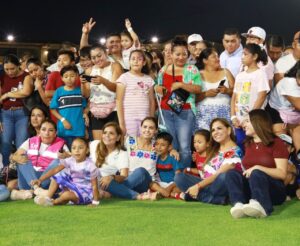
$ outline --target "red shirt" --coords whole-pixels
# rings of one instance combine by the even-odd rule
[[[19,82],[21,82],[23,86],[23,82],[28,73],[25,72],[20,75],[16,77],[10,78],[5,72],[1,77],[0,75],[1,89],[1,93],[2,95],[8,92],[12,91],[16,91],[18,88]],[[18,99],[12,100],[9,98],[7,99],[5,99],[2,103],[2,108],[5,110],[7,110],[11,108],[12,107],[20,107],[24,106],[22,99]]]
[[[242,163],[245,169],[248,169],[256,165],[259,165],[270,168],[276,168],[275,159],[288,159],[289,155],[289,154],[286,147],[284,143],[280,138],[276,137],[274,140],[273,144],[269,146],[265,146],[262,142],[258,143],[250,143],[245,149],[245,154],[243,160],[242,158]]]
[[[64,82],[63,82],[59,71],[53,71],[55,72],[51,72],[48,76],[48,80],[45,89],[45,91],[54,91],[59,88],[59,87],[64,86]],[[79,76],[78,77],[76,80],[76,83],[75,83],[77,87],[80,87],[81,83]]]
[[[165,110],[171,110],[167,102],[171,94],[171,86],[174,81],[173,80],[173,76],[169,74],[165,73],[163,75],[163,86],[167,89],[167,93],[166,94],[162,99],[161,104],[161,108]],[[175,81],[183,83],[182,82],[183,78],[182,78],[181,74],[180,76],[176,76],[174,77]],[[185,103],[183,106],[183,109],[191,109],[191,107],[189,103]]]

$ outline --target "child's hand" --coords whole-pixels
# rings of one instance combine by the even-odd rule
[[[64,127],[64,128],[68,130],[72,128],[72,125],[66,120],[65,119],[62,123]]]
[[[125,26],[127,29],[127,30],[131,28],[131,23],[129,19],[127,17],[125,20]]]
[[[87,126],[88,128],[89,124],[89,118],[87,114],[85,113],[84,112],[83,117],[85,121],[85,126]]]
[[[32,185],[30,186],[38,185],[36,186],[40,186],[41,182],[39,179],[35,179],[37,180],[32,180],[30,184]]]
[[[87,34],[90,32],[96,23],[97,22],[93,21],[93,18],[90,18],[89,22],[84,23],[82,29],[82,33]]]

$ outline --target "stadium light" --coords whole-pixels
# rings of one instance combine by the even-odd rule
[[[8,34],[10,35],[7,35],[7,39],[10,43],[11,42],[15,40],[15,38],[12,34]]]
[[[102,39],[101,37],[99,41],[103,46],[106,42],[106,39],[102,37]]]
[[[151,39],[152,43],[157,43],[158,41],[158,37],[157,36],[153,36]]]

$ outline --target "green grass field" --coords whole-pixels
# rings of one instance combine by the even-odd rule
[[[81,206],[39,207],[31,201],[5,202],[0,203],[0,245],[121,245],[224,245],[300,245],[300,202],[295,200],[286,203],[282,206],[276,207],[275,211],[272,216],[264,219],[243,218],[235,221],[229,213],[230,206],[220,206],[197,203],[190,203],[169,199],[152,202],[129,201],[116,199],[102,201],[100,206],[96,208]]]

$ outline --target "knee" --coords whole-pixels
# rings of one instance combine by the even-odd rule
[[[142,167],[140,167],[134,170],[134,174],[138,177],[142,177],[146,180],[150,180],[150,181],[152,180],[150,175],[148,171],[144,168]]]
[[[251,180],[252,178],[252,180],[255,179],[255,180],[258,179],[264,179],[268,176],[263,172],[262,171],[255,169],[257,170],[254,170],[252,171],[249,179]]]
[[[184,181],[185,174],[183,173],[177,173],[174,178],[174,179],[175,184],[178,184],[182,182],[183,179]]]

